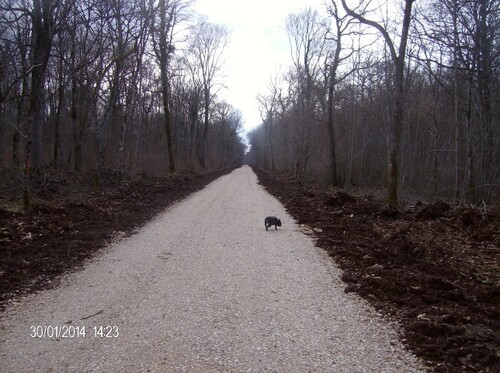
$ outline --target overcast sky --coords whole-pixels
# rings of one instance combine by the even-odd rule
[[[256,95],[267,93],[266,88],[271,79],[279,71],[286,71],[291,62],[290,49],[285,24],[288,14],[298,12],[309,6],[322,12],[325,8],[325,0],[209,0],[196,0],[194,7],[196,12],[206,16],[210,22],[226,26],[231,33],[230,42],[225,51],[225,75],[224,82],[228,87],[221,94],[225,100],[241,111],[246,131],[261,123]]]

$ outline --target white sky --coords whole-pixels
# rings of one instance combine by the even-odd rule
[[[290,50],[285,23],[287,16],[291,13],[296,13],[309,6],[323,13],[325,0],[197,0],[193,6],[196,12],[207,17],[210,22],[226,26],[231,33],[230,42],[224,53],[224,66],[225,76],[223,80],[228,89],[221,92],[221,96],[242,113],[245,131],[249,130],[262,122],[256,97],[260,94],[268,94],[267,85],[277,73],[286,71],[291,62]]]

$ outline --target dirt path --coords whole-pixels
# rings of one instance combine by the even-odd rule
[[[60,287],[31,296],[6,311],[0,322],[0,372],[8,372],[249,372],[411,372],[424,370],[418,361],[401,347],[395,329],[356,295],[345,294],[339,271],[325,254],[300,232],[279,202],[262,189],[250,168],[244,167],[217,180],[201,191],[169,209],[143,228],[139,233],[115,244],[83,270],[68,277]],[[265,231],[263,221],[266,213],[281,216],[283,224],[280,230]],[[30,337],[37,334],[45,334],[42,338]]]

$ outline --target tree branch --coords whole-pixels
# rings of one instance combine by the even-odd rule
[[[356,19],[362,23],[370,26],[375,28],[381,33],[385,40],[389,48],[393,61],[396,61],[399,57],[396,52],[394,44],[390,36],[384,27],[377,22],[370,20],[359,14],[355,12],[347,6],[345,0],[340,0],[347,14]]]

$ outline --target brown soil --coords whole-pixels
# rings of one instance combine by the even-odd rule
[[[500,372],[500,212],[498,208],[485,210],[455,206],[443,201],[432,204],[419,203],[400,210],[388,206],[381,200],[369,195],[355,196],[343,192],[296,183],[290,175],[254,169],[261,184],[281,201],[296,220],[314,230],[318,246],[324,248],[344,271],[342,278],[346,285],[345,292],[357,292],[377,308],[400,321],[403,332],[402,341],[417,355],[428,361],[434,372]]]
[[[0,190],[4,191],[0,198],[0,310],[4,310],[8,303],[16,300],[19,296],[55,285],[62,274],[80,266],[100,249],[104,247],[115,237],[131,235],[138,228],[168,206],[193,192],[201,189],[206,185],[229,170],[200,175],[190,174],[182,174],[169,178],[141,178],[132,182],[121,182],[118,175],[109,172],[101,176],[101,188],[95,188],[88,184],[82,176],[45,170],[33,176],[30,188],[35,203],[32,209],[25,213],[15,211],[20,202],[20,176],[14,172],[4,172],[0,177]],[[93,180],[89,176],[86,180]]]

